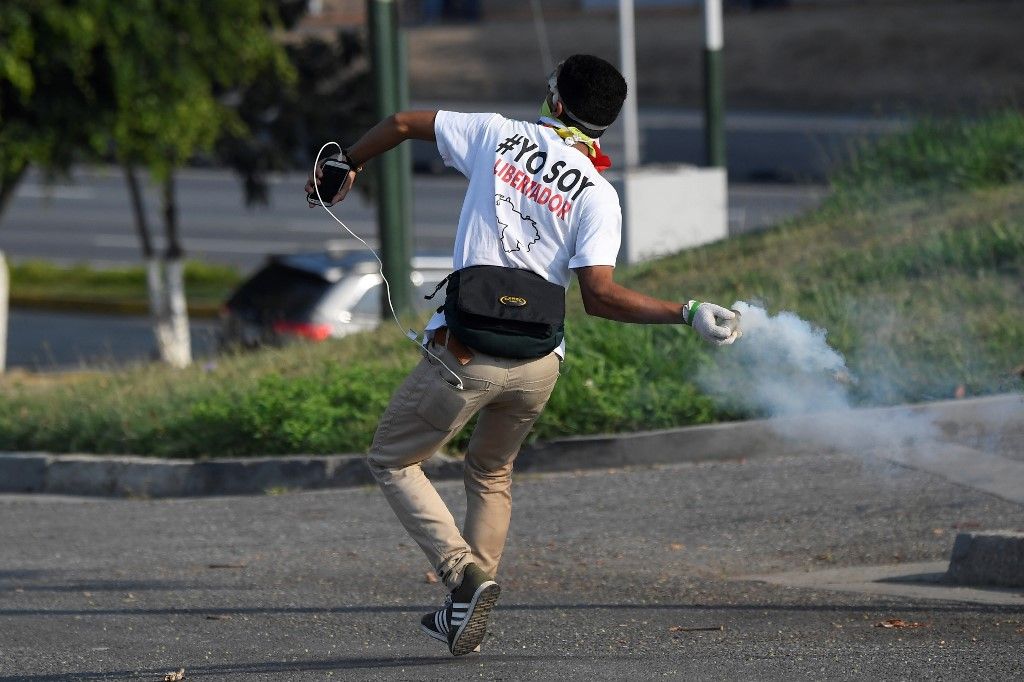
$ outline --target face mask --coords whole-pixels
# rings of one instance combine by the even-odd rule
[[[547,96],[542,103],[540,110],[540,115],[543,117],[551,117],[552,113],[550,105]]]

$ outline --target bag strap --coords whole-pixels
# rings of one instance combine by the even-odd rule
[[[434,290],[431,294],[423,296],[426,301],[427,300],[433,299],[438,292],[455,273],[451,273],[438,283]]]

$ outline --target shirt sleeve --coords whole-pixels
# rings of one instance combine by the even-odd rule
[[[434,129],[438,150],[442,160],[446,166],[452,167],[468,177],[472,169],[476,154],[482,145],[488,126],[496,119],[501,118],[495,113],[478,113],[470,114],[445,111],[438,111],[435,117]]]
[[[617,199],[583,207],[578,227],[575,245],[575,252],[570,259],[568,267],[571,269],[583,267],[606,265],[615,266],[617,259],[621,241],[622,217],[620,204]]]

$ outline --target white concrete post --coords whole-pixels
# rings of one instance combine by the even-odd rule
[[[7,334],[8,328],[9,281],[9,272],[4,254],[0,250],[0,373],[4,372],[6,367]]]

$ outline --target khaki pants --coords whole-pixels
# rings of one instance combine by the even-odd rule
[[[457,389],[454,377],[433,358],[426,356],[395,392],[379,424],[368,457],[369,466],[399,520],[424,552],[448,588],[458,587],[465,566],[474,561],[489,575],[495,575],[505,544],[511,513],[511,475],[513,463],[522,443],[547,402],[559,375],[560,358],[553,353],[535,360],[514,360],[475,353],[471,361],[463,367],[446,348],[434,346],[430,349],[463,379],[464,390]],[[480,415],[465,455],[464,473],[467,507],[463,533],[459,532],[454,518],[422,470],[420,464],[444,446],[478,411]]]

